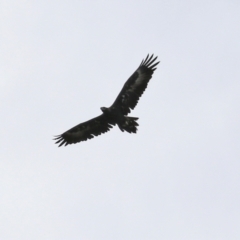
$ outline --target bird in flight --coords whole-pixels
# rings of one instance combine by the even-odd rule
[[[119,128],[122,132],[126,131],[129,133],[136,133],[138,124],[136,121],[139,119],[135,117],[126,116],[130,113],[130,111],[134,109],[137,104],[139,99],[145,90],[159,62],[156,62],[157,57],[147,55],[147,57],[142,61],[140,65],[137,69],[130,77],[126,82],[123,87],[113,104],[109,108],[105,107],[101,107],[102,114],[92,119],[85,122],[81,123],[65,132],[60,135],[55,136],[54,140],[56,144],[59,144],[59,147],[63,145],[65,146],[69,144],[75,144],[82,141],[85,141],[94,137],[102,134],[108,131],[117,124]]]

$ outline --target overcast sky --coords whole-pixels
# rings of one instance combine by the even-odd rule
[[[240,239],[240,37],[240,2],[232,0],[213,1],[178,1],[174,0],[156,1],[76,1],[56,1],[0,0],[0,107],[1,128],[0,149],[0,239],[5,240],[152,240],[231,240]],[[156,54],[161,62],[139,103],[130,116],[139,117],[139,129],[137,134],[123,133],[116,127],[106,134],[85,142],[58,148],[52,139],[54,135],[60,134],[72,127],[100,114],[100,107],[111,105],[127,79],[136,69],[149,52]]]

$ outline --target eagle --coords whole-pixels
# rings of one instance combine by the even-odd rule
[[[127,116],[136,106],[141,96],[145,90],[159,62],[156,62],[157,57],[152,54],[150,57],[148,53],[146,58],[142,60],[141,64],[125,83],[119,94],[113,104],[109,108],[105,107],[101,107],[102,114],[92,119],[85,122],[79,124],[65,132],[61,134],[54,137],[55,142],[59,147],[63,145],[66,146],[69,144],[75,144],[79,142],[94,138],[94,136],[97,136],[107,132],[114,126],[117,125],[122,132],[126,131],[129,133],[136,133],[138,124],[137,122],[138,118],[134,117]]]

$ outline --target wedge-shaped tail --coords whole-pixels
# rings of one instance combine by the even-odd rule
[[[135,117],[129,117],[125,116],[124,118],[124,122],[118,124],[119,127],[121,131],[124,131],[122,132],[127,131],[129,133],[136,133],[137,131],[137,126],[139,126],[139,125],[136,121],[139,119]]]

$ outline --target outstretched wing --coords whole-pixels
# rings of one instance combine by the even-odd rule
[[[112,128],[113,123],[110,124],[104,115],[102,113],[102,115],[80,124],[72,128],[60,135],[56,136],[55,136],[54,140],[56,140],[56,144],[59,144],[59,147],[63,145],[74,144],[78,142],[85,141],[108,131]]]
[[[122,114],[126,115],[130,113],[131,109],[134,109],[137,104],[139,99],[147,87],[149,81],[152,77],[152,75],[156,69],[156,65],[157,66],[159,62],[154,62],[157,58],[156,56],[154,59],[152,54],[149,58],[149,55],[147,55],[146,59],[142,61],[139,67],[126,82],[123,87],[121,91],[115,101],[111,107],[118,108],[122,111]]]

